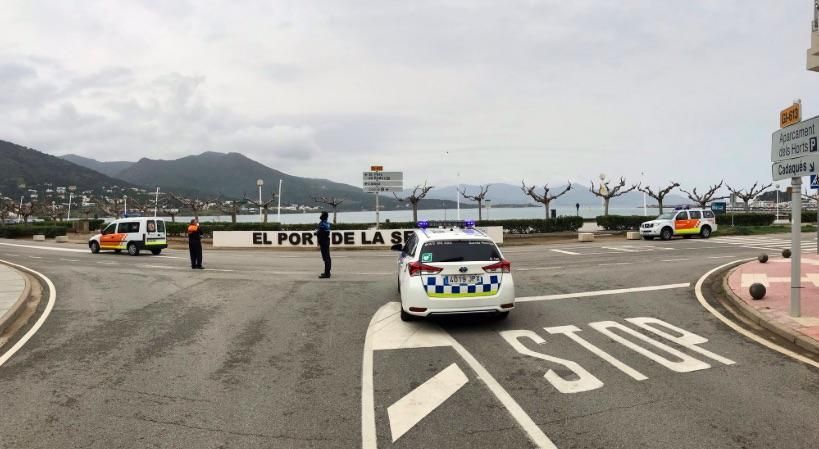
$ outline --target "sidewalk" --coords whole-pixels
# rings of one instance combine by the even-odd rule
[[[4,264],[0,263],[0,334],[4,331],[9,323],[13,321],[16,317],[24,304],[29,295],[31,287],[27,278],[21,273],[15,269]]]
[[[738,266],[730,272],[726,280],[727,285],[733,295],[728,295],[746,316],[771,331],[807,350],[819,354],[819,256],[802,256],[801,303],[801,317],[790,317],[790,259],[776,257],[763,264],[755,260]],[[762,300],[754,300],[749,293],[749,287],[754,283],[762,283],[768,291]]]

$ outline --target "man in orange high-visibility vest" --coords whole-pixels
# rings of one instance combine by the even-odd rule
[[[187,229],[190,256],[192,269],[203,269],[202,262],[202,250],[201,237],[203,233],[199,225],[198,219],[193,218],[191,221]]]

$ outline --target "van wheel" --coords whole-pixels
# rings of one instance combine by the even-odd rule
[[[95,254],[99,253],[100,249],[100,245],[95,241],[92,241],[90,245],[90,249],[93,254]]]
[[[665,227],[661,232],[661,240],[669,240],[673,237],[673,232],[671,228]]]
[[[707,239],[710,237],[711,233],[711,228],[708,226],[704,226],[701,230],[700,234],[701,238],[706,239]]]
[[[137,246],[134,242],[132,242],[127,245],[127,250],[129,255],[134,256],[138,256],[140,252],[139,248]]]
[[[152,249],[151,252],[154,255],[159,255],[161,253],[161,249]]]

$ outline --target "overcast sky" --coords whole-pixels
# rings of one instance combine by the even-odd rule
[[[299,176],[322,177],[360,185],[361,171],[378,162],[388,170],[404,170],[406,184],[425,181],[439,185],[461,182],[562,183],[568,180],[586,183],[603,173],[638,182],[643,171],[649,185],[677,179],[685,187],[702,187],[722,179],[742,187],[757,180],[770,181],[770,135],[778,126],[778,112],[795,98],[803,100],[803,118],[819,114],[819,73],[805,71],[805,50],[809,47],[813,0],[671,1],[642,0],[446,1],[296,1],[132,0],[120,2],[4,0],[0,15],[0,138],[54,154],[74,153],[102,160],[172,159],[205,151],[240,152],[267,165]]]

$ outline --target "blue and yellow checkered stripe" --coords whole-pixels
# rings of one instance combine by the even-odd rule
[[[444,285],[442,276],[427,276],[424,280],[424,287],[428,296],[432,298],[465,298],[472,297],[493,296],[497,294],[501,283],[501,275],[490,275],[483,277],[484,283],[480,284],[455,286],[451,285]]]

